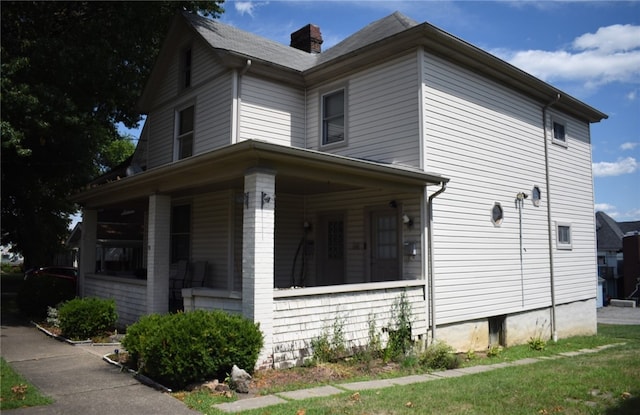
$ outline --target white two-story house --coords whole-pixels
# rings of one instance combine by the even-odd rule
[[[602,121],[606,115],[490,54],[427,23],[417,23],[398,13],[376,21],[324,52],[319,27],[310,24],[292,35],[292,45],[280,44],[200,16],[184,13],[176,16],[140,102],[147,119],[127,174],[107,182],[97,182],[74,197],[83,209],[80,289],[83,296],[114,297],[123,326],[148,313],[166,313],[175,307],[175,280],[196,272],[204,281],[178,290],[178,309],[225,309],[259,322],[265,340],[258,366],[286,367],[301,362],[311,354],[310,341],[335,324],[341,324],[350,347],[365,345],[372,323],[379,332],[391,325],[393,304],[403,295],[412,307],[412,337],[426,341],[443,340],[461,351],[526,342],[532,335],[552,338],[596,332],[596,246],[591,165],[590,123]],[[129,266],[103,269],[96,234],[97,224],[120,216],[135,217],[143,226],[143,240],[118,250]]]

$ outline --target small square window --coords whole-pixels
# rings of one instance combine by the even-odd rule
[[[553,141],[562,144],[566,145],[567,141],[566,140],[566,128],[565,124],[562,123],[557,121],[553,121]]]
[[[345,90],[341,89],[322,96],[322,145],[328,145],[345,141]]]
[[[557,241],[557,249],[572,249],[572,244],[571,225],[566,223],[558,223],[556,227]]]

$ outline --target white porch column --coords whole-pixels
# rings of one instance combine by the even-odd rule
[[[244,189],[246,198],[243,208],[243,251],[242,280],[242,307],[244,316],[260,324],[260,329],[264,336],[264,345],[257,362],[257,367],[267,367],[273,364],[273,301],[274,279],[274,247],[275,225],[275,172],[264,169],[251,169],[245,175]]]
[[[82,214],[82,228],[80,248],[80,254],[78,286],[78,294],[80,297],[84,297],[85,281],[85,274],[95,274],[96,260],[97,224],[97,210],[83,209]]]
[[[147,285],[146,310],[148,314],[155,313],[168,313],[169,289],[170,255],[170,230],[171,208],[171,197],[164,195],[152,194],[149,199],[147,238],[148,247],[147,251]]]

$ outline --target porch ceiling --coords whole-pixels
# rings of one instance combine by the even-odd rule
[[[89,208],[129,205],[133,203],[145,203],[148,196],[155,193],[171,195],[177,197],[208,191],[243,188],[245,172],[253,168],[264,168],[273,170],[276,175],[276,188],[278,192],[307,195],[330,192],[346,191],[365,188],[384,189],[411,192],[421,192],[424,186],[448,182],[447,178],[413,169],[404,168],[304,149],[282,146],[259,141],[249,140],[148,170],[142,173],[86,190],[73,196],[72,200]]]

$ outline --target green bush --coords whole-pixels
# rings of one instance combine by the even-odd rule
[[[115,301],[111,299],[87,298],[77,298],[64,303],[59,307],[58,312],[59,325],[63,335],[71,339],[80,340],[91,338],[104,333],[108,330],[113,328],[118,318],[115,306]]]
[[[250,372],[254,369],[260,351],[263,345],[263,338],[258,325],[239,315],[233,315],[220,311],[197,310],[192,312],[161,315],[152,315],[144,316],[137,322],[127,328],[127,333],[122,342],[123,347],[129,352],[130,361],[135,363],[139,372],[168,387],[180,389],[190,383],[215,378],[222,380],[234,364]]]
[[[443,342],[437,342],[427,347],[420,358],[420,364],[430,369],[439,369],[437,370],[454,369],[460,366],[460,361],[453,348],[445,343]]]
[[[26,280],[18,293],[17,303],[22,312],[30,316],[40,318],[46,316],[48,306],[55,307],[62,302],[72,299],[76,296],[76,288],[74,282],[66,279],[43,276],[39,276]]]

